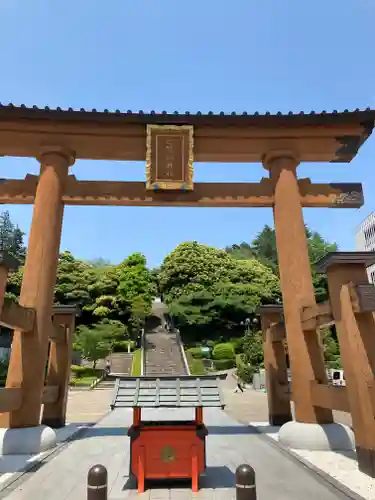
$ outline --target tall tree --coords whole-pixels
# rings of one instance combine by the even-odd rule
[[[16,258],[22,263],[24,262],[26,253],[26,248],[24,244],[24,234],[19,227],[12,222],[9,211],[5,211],[0,214],[0,250],[7,251]]]
[[[133,253],[118,266],[118,293],[129,314],[129,322],[133,337],[137,334],[139,330],[142,326],[147,315],[150,313],[152,301],[154,294],[154,285],[151,274],[147,267],[146,258],[140,253]]]
[[[262,303],[273,303],[280,295],[278,278],[266,267],[254,259],[245,261],[235,260],[225,251],[193,242],[180,244],[164,261],[160,269],[159,278],[160,286],[165,300],[169,306],[170,313],[174,318],[184,336],[191,338],[220,336],[225,337],[242,333],[242,324],[248,316],[253,314],[257,306]]]
[[[315,263],[317,262],[329,252],[338,250],[337,244],[328,242],[316,231],[312,231],[306,226],[305,230],[308,244],[309,257],[312,270],[313,283],[317,300],[319,302],[326,300],[328,295],[328,290],[327,281],[325,275],[317,274],[315,268]],[[276,274],[278,274],[278,265],[276,239],[275,230],[266,224],[263,230],[259,233],[249,246],[254,254],[252,256],[271,269]],[[240,248],[245,248],[244,243],[238,245],[234,245],[226,249],[234,258],[239,258],[242,254],[238,254]],[[245,258],[243,253],[241,258]]]

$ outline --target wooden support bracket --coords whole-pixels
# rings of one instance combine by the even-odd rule
[[[360,313],[371,312],[375,311],[375,285],[368,283],[349,283],[350,296],[354,313]]]
[[[272,341],[273,342],[280,342],[286,339],[286,334],[284,325],[280,323],[275,323],[270,326],[270,333]]]
[[[59,387],[57,386],[45,386],[43,390],[42,397],[42,402],[43,404],[48,403],[54,403],[57,401],[59,394]]]
[[[2,310],[0,313],[0,323],[5,326],[11,329],[17,329],[21,331],[26,332],[32,331],[34,325],[36,314],[34,309],[25,307],[20,305],[13,301],[9,299],[4,299],[4,302]]]
[[[346,412],[350,412],[350,408],[347,391],[346,387],[336,387],[318,383],[317,381],[310,381],[310,389],[313,402],[314,406],[328,409],[341,411]]]
[[[66,341],[66,330],[65,326],[61,325],[52,324],[51,329],[50,340],[52,340],[57,343],[65,343]]]
[[[18,410],[21,406],[22,402],[22,388],[5,388],[0,390],[0,413],[4,413]]]
[[[326,303],[312,305],[314,306],[303,307],[301,311],[301,319],[302,327],[304,331],[310,330],[314,330],[325,327],[330,326],[334,323],[331,306],[329,302],[324,302]]]

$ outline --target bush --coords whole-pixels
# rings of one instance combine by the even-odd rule
[[[237,375],[243,382],[248,383],[252,383],[253,379],[254,372],[253,368],[249,365],[241,365],[237,367]]]
[[[214,360],[214,368],[219,371],[221,370],[225,370],[233,368],[235,365],[235,360],[233,359],[217,359],[219,360]]]
[[[253,381],[254,369],[251,365],[247,364],[245,360],[244,355],[240,354],[236,356],[237,375],[242,381],[246,383],[250,383]]]
[[[243,352],[243,350],[244,338],[242,337],[240,338],[236,338],[230,339],[230,343],[232,344],[236,354],[239,354]]]
[[[99,377],[101,373],[101,370],[98,370],[90,367],[84,366],[71,365],[71,371],[76,377],[77,378],[97,376]]]
[[[220,343],[215,346],[213,350],[213,359],[216,360],[222,360],[235,359],[235,353],[233,345],[230,343]]]
[[[210,352],[206,352],[202,351],[200,347],[192,347],[187,350],[195,359],[199,359],[210,358]]]
[[[135,342],[122,340],[117,340],[113,342],[112,347],[112,352],[128,352],[128,346],[130,343],[130,350],[132,351],[134,350]]]

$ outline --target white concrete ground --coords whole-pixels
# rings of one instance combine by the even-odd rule
[[[152,500],[191,500],[200,498],[206,500],[232,500],[236,499],[234,474],[237,466],[242,463],[248,463],[255,468],[257,480],[257,492],[259,500],[342,500],[347,498],[324,481],[274,446],[250,427],[239,424],[219,409],[207,409],[204,414],[209,430],[207,442],[207,473],[200,480],[201,491],[197,494],[192,494],[190,482],[186,486],[176,485],[169,487],[164,483],[158,488],[154,486],[140,497],[128,477],[129,463],[129,439],[127,435],[127,428],[133,418],[130,410],[120,408],[113,411],[78,439],[73,441],[54,457],[37,470],[27,475],[26,480],[19,479],[13,486],[0,494],[0,498],[12,500],[78,500],[86,497],[87,470],[96,463],[101,463],[108,468],[108,482],[109,500],[139,499]],[[184,420],[192,417],[192,410],[145,410],[144,418],[152,420],[162,420],[169,419]]]
[[[56,451],[56,448],[34,455],[14,455],[16,454],[0,456],[0,491],[14,479],[14,480],[24,471],[26,471],[31,468],[34,464],[42,461]],[[64,428],[56,429],[57,443],[57,448],[64,442],[71,438],[81,429],[86,426],[75,424],[67,424]]]
[[[299,458],[328,475],[348,488],[355,493],[367,500],[374,500],[375,496],[375,479],[369,477],[358,470],[355,452],[310,451],[293,449],[290,451]],[[278,435],[279,427],[272,427],[266,422],[250,422],[250,425],[254,427],[260,432],[266,435],[276,441],[278,441]]]

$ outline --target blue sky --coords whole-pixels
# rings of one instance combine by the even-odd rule
[[[1,56],[0,101],[7,102],[79,108],[186,111],[301,111],[375,107],[375,79],[374,46],[375,4],[374,0],[267,0],[191,0],[187,1],[169,0],[0,0],[0,40]],[[240,241],[251,241],[266,223],[272,225],[272,211],[268,209],[224,209],[97,207],[66,207],[61,248],[70,250],[78,257],[88,259],[102,257],[117,263],[133,251],[143,251],[152,267],[156,265],[180,242],[192,240],[221,247]],[[302,164],[298,174],[318,182],[363,182],[366,205],[358,210],[305,209],[305,222],[345,250],[353,249],[356,227],[367,214],[375,209],[375,133],[351,164]],[[143,163],[78,161],[71,170],[79,179],[102,180],[144,180],[145,170]],[[257,181],[268,173],[258,164],[196,164],[195,181]],[[35,159],[0,158],[1,177],[21,178],[27,173],[38,173],[38,165]],[[5,206],[22,229],[28,232],[32,214],[32,206]]]

